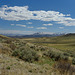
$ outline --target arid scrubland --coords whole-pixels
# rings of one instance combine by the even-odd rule
[[[71,38],[70,36],[66,38],[65,36],[58,37],[44,38],[46,37],[40,38],[30,38],[32,39],[28,38],[30,39],[20,38],[22,39],[18,38],[12,38],[1,35],[0,36],[0,75],[75,75],[75,57],[74,42],[75,40],[73,36]],[[70,38],[70,40],[68,39]],[[69,48],[71,49],[68,49]]]

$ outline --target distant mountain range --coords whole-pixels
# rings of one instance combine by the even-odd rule
[[[50,33],[47,34],[43,32],[39,32],[32,34],[28,35],[18,34],[3,34],[3,35],[15,38],[25,38],[38,37],[51,37],[58,36],[65,35],[65,33],[52,33],[48,34]]]
[[[51,34],[47,33],[49,34],[43,32],[39,32],[32,34],[28,35],[20,34],[1,34],[9,37],[18,38],[26,38],[39,37],[53,37],[58,36],[62,36],[62,35],[67,37],[68,36],[75,36],[75,33],[66,33],[68,34],[64,33],[49,33]]]

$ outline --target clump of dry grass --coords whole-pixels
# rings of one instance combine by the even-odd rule
[[[70,61],[66,61],[62,60],[63,61],[58,61],[54,66],[55,70],[56,68],[58,72],[62,75],[75,75],[75,66],[73,64],[72,66]]]

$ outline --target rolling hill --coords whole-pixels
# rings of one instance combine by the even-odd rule
[[[75,42],[74,36],[69,36],[67,37],[66,35],[54,37],[49,37],[33,38],[14,38],[8,37],[1,35],[0,36],[0,71],[1,75],[26,75],[24,74],[29,75],[56,75],[54,74],[58,75],[62,74],[65,75],[65,73],[70,74],[70,70],[71,71],[71,75],[74,75],[75,73],[75,66],[74,68],[75,60],[75,53],[74,40]],[[62,65],[65,66],[63,67],[62,66]],[[64,73],[63,70],[63,69],[64,69]],[[66,64],[64,65],[62,64]],[[67,70],[68,68],[68,72]],[[65,70],[64,68],[65,67]]]

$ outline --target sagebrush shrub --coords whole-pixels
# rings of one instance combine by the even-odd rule
[[[72,59],[72,64],[74,64],[75,66],[75,58]]]
[[[36,53],[37,52],[27,47],[23,48],[25,47],[21,48],[18,50],[13,51],[12,55],[15,56],[17,56],[21,59],[25,61],[31,62],[36,61],[40,60],[39,59],[39,55]]]

